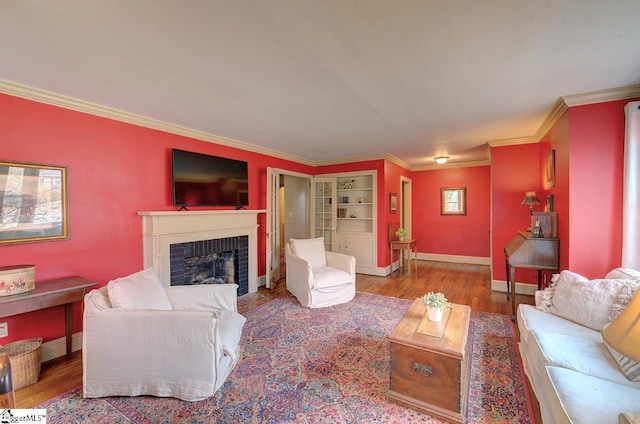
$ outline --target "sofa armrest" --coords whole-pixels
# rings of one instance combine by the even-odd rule
[[[199,310],[203,311],[215,309],[221,309],[235,311],[237,312],[237,295],[238,285],[234,284],[206,284],[202,285],[176,286],[164,287],[174,310]]]
[[[335,252],[326,251],[326,255],[327,261],[327,266],[335,268],[340,269],[348,273],[355,280],[355,272],[356,262],[355,257]]]

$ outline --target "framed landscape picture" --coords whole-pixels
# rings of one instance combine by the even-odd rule
[[[0,162],[0,245],[8,244],[68,239],[69,235],[67,172],[67,167],[13,162]]]
[[[455,188],[441,188],[441,215],[467,215],[466,192],[466,187],[457,187]]]

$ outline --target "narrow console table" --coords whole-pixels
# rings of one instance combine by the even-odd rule
[[[65,327],[66,349],[67,358],[72,354],[73,302],[83,300],[85,294],[97,283],[78,276],[73,276],[48,281],[36,282],[34,290],[27,292],[4,297],[0,297],[0,318],[11,316],[65,304]]]
[[[406,249],[408,252],[408,257],[409,273],[411,270],[411,254],[413,251],[414,257],[414,264],[417,272],[417,239],[406,239],[401,241],[399,240],[390,240],[390,267],[392,267],[394,256],[394,250],[400,250],[399,265],[398,269],[402,268],[403,258],[403,253]]]

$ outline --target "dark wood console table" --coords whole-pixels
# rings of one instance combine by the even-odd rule
[[[65,327],[66,349],[67,358],[71,355],[72,351],[73,308],[72,307],[73,302],[83,300],[84,296],[96,283],[78,276],[73,276],[48,281],[36,282],[34,290],[27,292],[4,297],[0,297],[0,318],[6,317],[39,310],[64,304],[65,308]]]
[[[506,266],[507,288],[507,299],[511,298],[512,312],[512,320],[515,321],[516,306],[515,297],[515,268],[535,269],[538,273],[538,289],[541,289],[541,276],[543,270],[559,270],[559,238],[538,238],[532,237],[530,233],[521,230],[516,236],[507,243],[504,249]]]

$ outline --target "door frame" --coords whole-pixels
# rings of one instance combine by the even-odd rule
[[[281,175],[287,175],[307,179],[311,182],[312,175],[277,168],[267,167],[267,186],[266,195],[267,193],[266,229],[265,233],[266,239],[266,247],[265,252],[266,258],[266,288],[270,289],[275,288],[280,276],[280,268],[279,257],[281,248],[280,243],[280,227],[278,219],[279,217],[279,183]],[[310,187],[307,185],[306,197],[308,203],[310,194]],[[277,255],[278,260],[273,260],[275,251]],[[272,228],[275,216],[276,222],[275,228]],[[275,178],[276,185],[272,184]],[[310,219],[309,215],[306,219]]]

